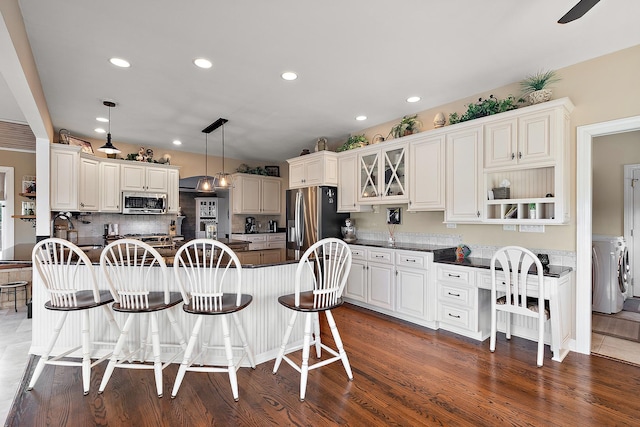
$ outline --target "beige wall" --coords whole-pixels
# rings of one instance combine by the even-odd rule
[[[631,183],[624,183],[624,165],[640,164],[640,131],[637,131],[601,137],[594,139],[592,155],[593,163],[592,175],[593,185],[592,189],[593,195],[592,230],[594,234],[615,235],[624,235],[624,186]]]
[[[36,176],[36,168],[35,153],[31,153],[3,150],[0,149],[0,166],[14,167],[14,214],[19,215],[21,212],[22,201],[29,201],[18,194],[22,191],[22,182],[23,176]],[[14,259],[19,260],[28,260],[31,256],[31,251],[35,242],[35,229],[30,222],[14,219]]]
[[[558,70],[562,80],[555,85],[554,98],[569,97],[575,105],[571,118],[571,139],[570,143],[571,163],[570,173],[571,183],[571,220],[568,225],[558,226],[547,226],[545,233],[522,233],[502,230],[502,226],[494,225],[460,225],[455,229],[448,229],[442,224],[443,218],[442,212],[417,213],[404,215],[405,220],[396,232],[413,232],[459,234],[464,242],[471,244],[487,245],[517,244],[529,247],[575,251],[576,239],[576,180],[576,127],[615,119],[640,115],[640,85],[637,80],[640,70],[640,45],[630,48]],[[419,112],[418,115],[424,125],[422,130],[433,129],[433,119],[438,112],[443,112],[446,117],[452,112],[464,113],[466,104],[476,101],[480,97],[487,97],[491,94],[501,99],[509,95],[519,95],[519,83],[512,84],[470,96],[466,99]],[[353,214],[359,228],[385,231],[386,227],[382,206],[380,214]],[[365,133],[370,140],[377,133],[386,137],[396,120],[353,133]],[[417,112],[408,109],[406,114],[414,114]]]

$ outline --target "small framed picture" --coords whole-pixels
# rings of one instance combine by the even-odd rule
[[[94,152],[91,143],[69,135],[68,140],[70,145],[79,146],[82,148],[82,152],[89,154],[94,154]]]
[[[395,208],[387,208],[387,224],[401,224],[401,210],[400,206]]]
[[[265,170],[266,170],[268,176],[279,177],[280,177],[280,171],[279,166],[265,166]]]

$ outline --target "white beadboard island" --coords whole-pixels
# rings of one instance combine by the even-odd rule
[[[298,265],[297,261],[286,261],[281,263],[266,265],[248,265],[242,267],[242,293],[253,295],[253,302],[239,314],[257,363],[261,363],[275,359],[289,320],[291,313],[277,302],[279,296],[294,292],[295,272]],[[49,298],[46,290],[38,275],[34,273],[33,282],[33,330],[30,354],[42,355],[53,332],[53,328],[60,313],[45,309],[44,304]],[[93,356],[101,356],[109,353],[115,344],[117,337],[108,326],[102,310],[91,310],[92,339],[95,343]],[[59,354],[61,350],[75,347],[81,344],[80,330],[81,320],[81,313],[70,313],[54,349],[53,354]],[[182,310],[182,303],[173,308],[186,340],[190,335],[196,316],[189,315]],[[177,344],[178,342],[165,314],[159,315],[161,343]],[[213,322],[207,328],[213,329],[213,338],[211,342],[222,344],[222,335],[220,321],[211,315]],[[222,350],[213,349],[208,354],[206,363],[218,363],[225,358]],[[302,342],[303,334],[303,321],[298,323],[291,336],[290,343]],[[100,270],[100,265],[93,264],[100,289],[108,289],[107,283]],[[168,360],[179,350],[174,347],[163,347],[163,360]],[[160,290],[160,268],[152,272],[154,289]],[[179,292],[173,277],[173,269],[169,266],[169,286],[172,291]],[[132,344],[138,341],[140,336],[139,326],[132,328],[130,340]],[[240,341],[234,326],[230,326],[233,345],[239,345]],[[115,312],[115,318],[119,325],[124,324],[125,315]],[[147,355],[148,360],[152,357],[150,348]],[[242,366],[250,366],[244,359]],[[79,356],[79,352],[70,356]],[[80,279],[89,281],[88,277]]]

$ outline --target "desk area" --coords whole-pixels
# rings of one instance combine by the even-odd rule
[[[438,320],[441,328],[480,340],[484,340],[490,336],[490,320],[491,304],[490,297],[491,283],[490,260],[484,259],[469,258],[462,260],[443,260],[436,262],[436,284],[438,299]],[[545,299],[549,301],[550,317],[545,334],[545,343],[550,345],[553,353],[552,360],[561,362],[569,352],[575,329],[574,318],[575,284],[573,268],[560,266],[549,266],[545,271]],[[512,335],[535,340],[535,325],[528,319],[523,319],[518,316],[512,316]],[[498,316],[498,330],[504,333],[505,327],[503,317]]]

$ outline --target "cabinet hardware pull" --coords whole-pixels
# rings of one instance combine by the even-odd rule
[[[409,262],[414,262],[415,264],[416,260],[414,259],[407,259],[404,261]]]
[[[477,211],[477,217],[480,217],[480,213],[481,212]]]
[[[511,153],[511,160],[514,160],[515,158],[515,153]]]
[[[520,151],[518,154],[518,158],[521,159],[522,159],[522,154]]]
[[[448,275],[449,277],[460,278],[460,275],[448,273]]]
[[[448,295],[458,297],[462,296],[460,294],[456,294],[451,292],[448,292]]]
[[[448,313],[448,316],[458,319],[460,319],[461,316],[459,315],[454,315],[450,313]]]

